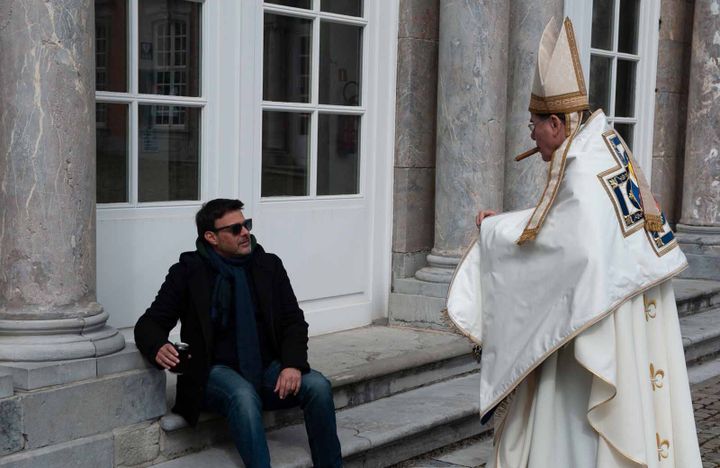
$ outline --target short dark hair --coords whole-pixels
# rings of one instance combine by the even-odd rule
[[[195,219],[198,235],[202,239],[205,232],[214,230],[215,226],[214,224],[216,220],[222,217],[228,212],[241,210],[245,204],[237,199],[228,199],[218,198],[206,202],[197,213]]]

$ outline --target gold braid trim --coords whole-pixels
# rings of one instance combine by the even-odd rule
[[[476,342],[472,340],[468,334],[459,328],[449,315],[448,307],[444,307],[441,312],[441,321],[448,327],[450,332],[460,335],[466,338],[472,346],[472,350],[471,352],[477,363],[481,362],[481,346]]]
[[[536,228],[533,229],[528,229],[524,230],[522,234],[518,240],[517,239],[517,244],[522,244],[528,241],[533,240],[536,238],[537,234],[540,230]]]
[[[526,225],[520,237],[516,240],[516,244],[521,245],[530,240],[534,240],[542,226],[553,204],[559,190],[564,177],[565,167],[567,155],[575,137],[578,133],[581,127],[581,119],[582,115],[578,112],[565,114],[571,119],[566,119],[566,126],[570,126],[571,132],[558,149],[556,149],[549,164],[547,180],[546,185],[541,198]]]

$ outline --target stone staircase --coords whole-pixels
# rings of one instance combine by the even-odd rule
[[[490,433],[491,426],[481,426],[478,416],[479,367],[469,355],[470,346],[466,339],[442,332],[398,327],[370,327],[311,338],[311,362],[333,382],[339,431],[346,466],[389,466],[464,439]],[[709,367],[720,374],[720,361],[714,360],[720,352],[720,282],[695,280],[675,280],[675,287],[687,361],[691,371]],[[267,414],[268,439],[274,467],[301,467],[312,466],[300,412]],[[243,466],[232,444],[227,441],[227,435],[208,437],[207,431],[203,437],[182,437],[185,443],[195,441],[194,446],[186,445],[187,450],[207,449],[156,465],[163,468],[180,468],[201,466],[226,467]],[[175,439],[181,432],[204,431],[188,428],[172,414],[162,419],[167,440]],[[210,414],[201,425],[218,420]]]
[[[101,359],[68,362],[42,366],[4,367],[0,362],[0,422],[14,424],[13,431],[0,432],[0,467],[61,466],[84,467],[123,466],[157,466],[167,468],[210,466],[219,468],[242,466],[222,419],[212,414],[203,414],[197,427],[189,428],[182,418],[168,412],[161,416],[165,402],[157,402],[166,395],[169,409],[175,396],[172,375],[157,371],[145,364],[131,343],[124,351]],[[467,439],[490,436],[490,427],[481,425],[478,414],[479,367],[470,354],[471,344],[464,338],[442,331],[396,327],[373,326],[310,338],[310,363],[332,381],[337,412],[338,430],[346,466],[389,466]],[[680,280],[674,281],[686,355],[692,382],[700,381],[720,373],[720,282]],[[266,412],[265,423],[274,467],[301,467],[312,466],[300,410]]]
[[[481,433],[489,429],[480,424],[478,413],[479,366],[470,353],[471,345],[466,339],[450,333],[397,327],[373,326],[311,338],[309,358],[312,366],[324,374],[332,382],[337,413],[338,433],[347,466],[385,466]],[[203,414],[197,428],[188,428],[183,419],[171,413],[161,419],[161,457],[172,458],[209,447],[205,450],[156,465],[167,468],[193,466],[243,466],[234,446],[229,442],[227,430],[222,419],[212,414]],[[282,467],[312,466],[300,410],[265,412],[265,420],[273,466]]]

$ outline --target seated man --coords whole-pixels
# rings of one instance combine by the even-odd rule
[[[236,446],[247,467],[270,467],[270,459],[262,419],[262,410],[286,408],[299,405],[303,411],[314,467],[334,467],[342,465],[340,446],[336,431],[335,411],[330,383],[322,374],[310,369],[307,359],[308,326],[300,309],[281,261],[276,255],[266,253],[249,232],[253,223],[242,214],[243,203],[238,200],[216,199],[205,203],[196,216],[197,232],[196,251],[182,253],[178,263],[172,266],[153,303],[139,319],[134,329],[136,344],[143,355],[158,367],[171,370],[180,362],[178,352],[168,340],[169,333],[179,318],[181,340],[189,345],[190,359],[183,363],[183,374],[178,376],[176,401],[173,411],[181,415],[192,425],[196,425],[201,409],[207,409],[220,413],[227,419]]]

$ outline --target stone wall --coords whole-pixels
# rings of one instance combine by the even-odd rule
[[[397,77],[394,181],[393,258],[393,278],[411,276],[426,263],[425,257],[433,246],[435,173],[437,69],[438,51],[438,0],[400,0]]]
[[[694,2],[693,0],[662,0],[660,17],[655,106],[652,178],[653,192],[671,223],[675,224],[680,218],[682,191],[686,120]]]

